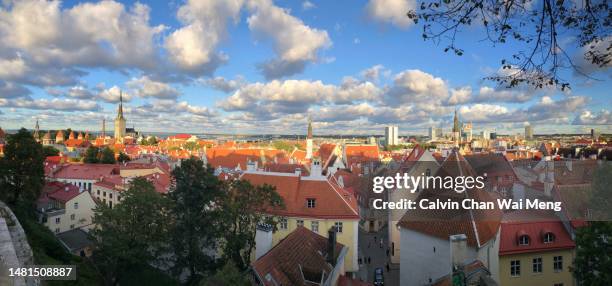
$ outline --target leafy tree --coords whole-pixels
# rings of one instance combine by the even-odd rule
[[[275,227],[277,222],[273,217],[266,214],[266,211],[285,207],[281,196],[276,192],[275,187],[268,185],[254,186],[245,180],[237,180],[232,182],[222,202],[224,230],[223,253],[225,260],[232,261],[240,270],[246,270],[250,263],[251,253],[255,245],[255,241],[256,227],[258,223],[262,223],[269,224]]]
[[[608,1],[584,1],[522,0],[518,1],[442,0],[422,2],[419,8],[408,12],[407,16],[416,23],[423,22],[423,39],[437,42],[447,42],[444,52],[451,51],[460,56],[464,54],[464,50],[457,46],[458,33],[465,27],[475,25],[482,25],[484,38],[494,45],[512,44],[519,49],[500,61],[504,72],[486,78],[509,87],[513,87],[524,83],[537,88],[554,85],[564,89],[569,88],[569,83],[561,78],[560,70],[568,68],[579,74],[587,76],[587,71],[574,62],[580,59],[597,68],[608,67],[612,60],[612,41],[610,37],[612,18]],[[568,53],[566,45],[579,50],[583,59],[573,57]],[[569,44],[563,44],[560,37],[577,39]]]
[[[127,162],[129,162],[131,160],[129,156],[122,152],[120,152],[118,156],[117,161],[122,163]]]
[[[211,254],[216,248],[216,242],[222,236],[224,231],[220,227],[219,221],[220,217],[219,200],[224,192],[224,186],[215,175],[212,167],[205,167],[202,160],[193,158],[182,160],[180,166],[174,169],[172,173],[175,180],[175,184],[172,192],[170,192],[170,197],[174,203],[174,212],[176,219],[172,242],[174,253],[176,259],[174,271],[180,273],[187,271],[188,279],[188,284],[193,284],[198,282],[203,274],[210,272],[216,268],[215,261]]]
[[[612,285],[612,256],[612,227],[610,206],[612,203],[612,190],[609,185],[612,185],[612,163],[605,162],[593,173],[592,193],[589,201],[589,205],[592,209],[594,219],[599,220],[591,222],[585,227],[578,229],[576,237],[576,256],[574,264],[574,274],[580,285]]]
[[[43,166],[44,158],[42,145],[36,142],[31,133],[22,127],[16,134],[8,136],[6,144],[4,148],[4,157],[0,159],[0,198],[9,204],[14,206],[20,202],[28,204],[34,202],[39,195],[44,183],[44,168]]]
[[[100,151],[98,147],[93,146],[89,146],[85,153],[84,158],[84,162],[87,163],[99,163],[99,155]]]
[[[284,150],[288,152],[292,152],[294,150],[295,146],[285,141],[281,140],[276,140],[278,141],[274,141],[272,144],[274,148],[280,150]]]
[[[241,273],[239,269],[230,261],[223,266],[214,276],[201,280],[200,286],[247,286],[251,285],[249,280],[246,278],[245,274]]]
[[[194,151],[200,148],[199,147],[199,146],[197,142],[186,142],[183,146],[183,148]]]
[[[576,239],[576,257],[574,263],[574,267],[573,271],[579,285],[601,286],[608,285],[612,285],[612,272],[609,270],[612,269],[612,240],[612,222],[606,221],[597,221],[595,222],[590,222],[588,226],[578,229]]]
[[[43,146],[43,155],[45,158],[51,156],[58,156],[60,152],[60,151],[52,146]]]
[[[100,163],[105,164],[112,164],[116,163],[114,151],[108,147],[105,147],[105,148],[101,150],[100,159]]]
[[[111,208],[101,203],[94,211],[94,222],[96,226],[91,233],[96,245],[93,258],[95,263],[105,276],[104,278],[107,285],[116,285],[122,278],[130,274],[130,269],[139,267],[139,265],[159,262],[162,254],[167,253],[166,247],[169,237],[172,222],[171,213],[171,202],[168,198],[157,193],[153,185],[144,178],[139,177],[132,180],[128,188],[124,193],[121,203]]]

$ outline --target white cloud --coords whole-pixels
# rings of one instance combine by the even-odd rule
[[[81,85],[80,85],[69,88],[68,90],[62,90],[51,88],[47,88],[46,91],[49,94],[55,96],[63,96],[71,98],[80,99],[93,99],[96,95],[89,90],[85,87]]]
[[[125,84],[128,86],[128,87],[134,89],[137,96],[144,97],[153,97],[163,99],[175,99],[179,96],[179,92],[173,87],[166,83],[155,81],[146,76],[142,76],[141,78],[134,78]]]
[[[305,10],[309,10],[317,7],[316,6],[316,5],[311,2],[307,0],[302,2],[302,9]]]
[[[394,84],[386,95],[387,99],[390,104],[397,104],[415,102],[426,102],[430,104],[438,104],[448,98],[448,88],[445,82],[440,78],[418,70],[407,70],[397,74],[394,78]]]
[[[519,103],[526,102],[532,99],[537,93],[533,90],[527,90],[519,88],[512,89],[508,88],[497,89],[486,86],[484,86],[479,89],[478,95],[473,98],[473,102],[508,102]]]
[[[177,15],[179,19],[185,26],[175,31],[165,39],[165,46],[169,54],[170,59],[181,69],[188,72],[209,73],[215,69],[220,63],[226,60],[226,56],[217,53],[215,50],[217,46],[227,35],[227,23],[230,19],[236,24],[239,19],[239,14],[244,1],[240,0],[224,0],[202,1],[190,0],[179,8]]]
[[[47,110],[58,110],[71,112],[78,111],[94,111],[101,110],[100,106],[96,102],[70,99],[59,99],[55,98],[51,100],[43,99],[15,98],[17,99],[0,99],[0,107],[7,107],[28,109]]]
[[[215,89],[220,90],[227,93],[234,91],[246,84],[245,79],[239,76],[234,79],[230,80],[221,77],[217,77],[206,79],[200,79],[199,82],[203,84],[207,85]]]
[[[378,64],[364,70],[360,72],[360,75],[367,80],[376,82],[378,81],[381,74],[386,75],[388,76],[390,72],[389,70],[385,70],[384,66],[379,64]]]
[[[586,110],[581,113],[577,115],[573,122],[574,125],[612,125],[612,113],[608,110],[602,110],[598,113],[594,113],[588,110]]]
[[[451,89],[451,94],[448,100],[448,104],[450,105],[454,105],[463,104],[469,102],[471,98],[472,90],[470,86],[467,86],[456,89]]]
[[[299,19],[291,15],[289,10],[274,6],[271,0],[254,0],[249,2],[249,8],[253,13],[247,20],[250,30],[254,32],[257,38],[262,39],[271,38],[277,58],[267,61],[259,66],[265,77],[269,79],[278,78],[295,74],[304,70],[306,63],[316,61],[318,51],[331,45],[331,41],[326,31],[313,28],[306,25]]]
[[[132,95],[123,91],[117,86],[116,85],[112,87],[107,89],[102,89],[97,95],[98,98],[106,102],[111,103],[115,103],[119,102],[120,96],[121,95],[123,99],[124,102],[128,102],[131,101]]]
[[[366,11],[370,18],[378,22],[389,23],[400,28],[405,29],[411,26],[415,22],[407,17],[408,11],[416,9],[416,2],[413,0],[370,0],[366,6]]]
[[[30,90],[20,85],[15,84],[11,82],[8,82],[0,81],[0,98],[8,98],[23,97],[27,96],[31,93]]]

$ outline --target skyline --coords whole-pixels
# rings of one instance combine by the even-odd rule
[[[415,2],[399,0],[385,1],[334,2],[246,1],[228,1],[152,3],[114,2],[60,2],[5,1],[0,6],[0,113],[3,129],[32,128],[38,118],[42,129],[100,130],[102,119],[112,120],[116,114],[120,89],[124,91],[124,109],[127,125],[140,131],[245,134],[305,134],[308,117],[312,117],[315,134],[382,134],[385,125],[399,125],[400,134],[425,134],[430,126],[450,128],[455,107],[462,122],[473,122],[475,133],[485,129],[511,134],[523,131],[525,122],[530,122],[537,134],[566,133],[587,133],[592,127],[603,133],[612,133],[610,69],[596,70],[580,62],[597,80],[582,78],[569,71],[565,75],[573,84],[571,92],[548,89],[536,90],[526,87],[507,89],[481,79],[500,70],[500,60],[517,48],[513,43],[492,48],[477,37],[479,27],[470,27],[459,42],[467,53],[460,57],[444,52],[442,46],[421,39],[420,30],[400,11],[416,6]],[[580,55],[572,46],[573,35],[563,35],[569,52]]]

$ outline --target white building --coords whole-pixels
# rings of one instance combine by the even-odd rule
[[[394,125],[390,125],[390,126],[385,127],[385,135],[386,145],[399,145],[399,135],[398,126]]]
[[[428,131],[428,135],[431,141],[435,141],[441,134],[438,134],[437,132],[437,128],[433,127],[430,127]]]

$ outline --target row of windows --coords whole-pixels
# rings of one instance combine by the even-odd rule
[[[284,230],[288,229],[288,222],[287,218],[281,218],[279,222],[279,228]],[[320,232],[319,231],[319,222],[317,221],[311,221],[311,230],[316,233]],[[334,225],[338,233],[342,233],[343,231],[343,222],[335,222]],[[304,221],[302,220],[296,220],[296,223],[298,227],[303,227],[304,225]]]
[[[108,195],[111,200],[113,197],[113,193],[109,192]],[[107,196],[107,193],[108,192],[104,191],[102,196],[105,197]],[[98,198],[100,195],[100,191],[98,188],[97,193]],[[117,198],[119,199],[119,195]]]
[[[521,260],[512,260],[510,263],[510,275],[516,277],[521,275]],[[542,273],[543,269],[543,261],[541,257],[537,257],[532,259],[532,273]],[[563,256],[553,256],[553,268],[555,272],[563,271]]]

